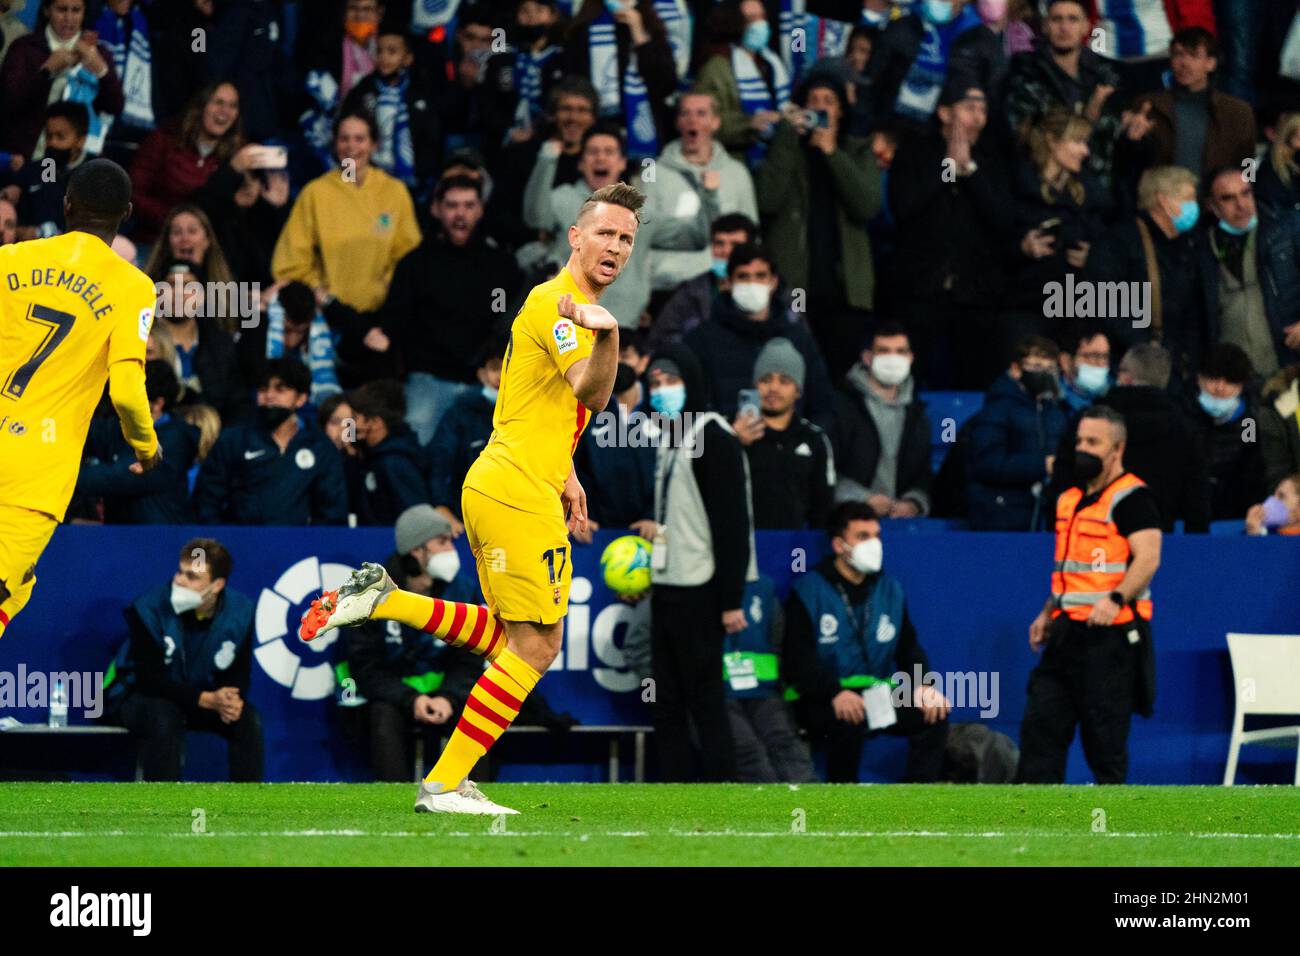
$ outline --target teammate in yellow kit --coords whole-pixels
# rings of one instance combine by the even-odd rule
[[[561,648],[571,572],[568,531],[586,524],[586,496],[573,471],[572,454],[592,412],[604,409],[613,387],[619,351],[616,319],[596,301],[618,276],[632,252],[644,194],[619,182],[592,193],[569,230],[570,260],[557,276],[533,288],[513,323],[495,409],[491,439],[467,474],[462,495],[465,528],[488,606],[457,604],[398,590],[380,565],[366,563],[336,592],[323,594],[304,617],[301,635],[307,641],[327,630],[373,618],[397,620],[479,653],[491,662],[471,694],[446,749],[423,783],[415,807],[418,812],[514,813],[488,800],[466,779],[470,770],[514,720],[523,701]]]
[[[32,595],[36,563],[66,511],[76,482],[90,419],[107,383],[124,433],[139,459],[131,468],[138,472],[152,468],[161,457],[145,388],[144,366],[146,345],[154,314],[155,292],[152,280],[109,248],[122,221],[130,214],[131,181],[120,165],[97,158],[77,168],[69,178],[65,201],[66,234],[0,247],[0,635]]]

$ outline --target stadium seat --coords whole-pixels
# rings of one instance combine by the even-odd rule
[[[922,392],[919,397],[925,402],[931,423],[932,470],[937,473],[945,455],[952,445],[958,429],[982,407],[984,393],[963,391]]]
[[[1233,669],[1236,705],[1227,764],[1223,782],[1225,786],[1235,783],[1240,748],[1243,744],[1295,739],[1298,749],[1294,783],[1300,787],[1300,724],[1245,731],[1244,722],[1247,715],[1300,715],[1300,635],[1273,635],[1228,633],[1226,637]]]

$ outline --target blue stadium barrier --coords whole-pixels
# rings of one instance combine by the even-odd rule
[[[269,781],[367,779],[341,738],[333,701],[332,646],[297,642],[292,628],[323,580],[329,583],[363,560],[382,560],[392,548],[388,529],[111,527],[60,527],[38,568],[38,582],[32,601],[0,641],[0,673],[102,670],[126,633],[120,609],[139,594],[172,576],[180,546],[195,533],[218,537],[229,547],[236,561],[230,585],[257,601],[257,652],[250,698],[264,716]],[[1154,719],[1134,719],[1130,780],[1139,783],[1216,783],[1221,779],[1232,715],[1233,689],[1224,634],[1228,632],[1295,633],[1300,550],[1292,538],[1168,536],[1155,586],[1158,701]],[[899,521],[885,529],[885,567],[902,581],[921,640],[937,672],[970,672],[998,691],[991,726],[1017,739],[1028,674],[1037,659],[1027,646],[1027,628],[1048,592],[1052,539],[1047,534],[898,533]],[[572,603],[562,655],[540,686],[553,706],[589,724],[649,724],[638,682],[625,668],[621,647],[630,612],[601,583],[598,560],[601,548],[619,532],[602,532],[593,545],[574,547]],[[812,567],[825,548],[823,536],[807,532],[759,533],[760,565],[786,595],[794,575]],[[902,775],[902,742],[882,739],[867,745],[865,780],[892,780]],[[603,779],[599,757],[590,764],[508,767],[503,779]],[[190,750],[187,777],[218,779],[224,764],[224,747],[215,739]],[[97,752],[73,777],[105,777],[103,753]],[[1076,744],[1067,779],[1080,783],[1090,779]],[[44,710],[4,708],[0,716],[42,723]],[[978,704],[954,710],[955,721],[980,720]],[[1241,780],[1249,783],[1256,768],[1243,763]],[[472,567],[462,538],[462,561]],[[70,722],[84,722],[74,708]]]
[[[932,470],[937,472],[962,425],[982,407],[984,393],[959,391],[920,392],[919,398],[926,402],[932,429],[931,442]]]

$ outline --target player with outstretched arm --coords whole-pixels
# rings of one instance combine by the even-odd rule
[[[586,497],[573,469],[572,455],[592,412],[602,411],[609,399],[619,359],[617,320],[596,302],[622,271],[632,251],[645,195],[634,187],[617,182],[595,191],[583,205],[568,233],[571,255],[565,267],[553,278],[534,287],[512,324],[494,415],[491,439],[467,474],[461,498],[466,530],[487,606],[448,602],[399,590],[379,564],[364,563],[338,591],[323,593],[304,616],[299,636],[308,641],[331,628],[354,625],[370,618],[396,620],[484,656],[490,663],[471,694],[447,747],[421,786],[415,811],[485,814],[515,813],[490,801],[467,778],[469,771],[513,722],[525,698],[560,651],[571,577],[568,532],[586,526]]]

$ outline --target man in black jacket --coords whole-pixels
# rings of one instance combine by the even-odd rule
[[[1196,176],[1181,167],[1165,166],[1148,169],[1139,180],[1137,216],[1119,220],[1090,249],[1084,273],[1094,283],[1122,283],[1130,290],[1127,310],[1123,298],[1116,299],[1119,314],[1104,315],[1121,346],[1154,340],[1168,349],[1173,364],[1169,387],[1176,396],[1188,393],[1202,354],[1217,337],[1219,299],[1215,285],[1217,264],[1205,233],[1194,228],[1199,217]],[[1148,238],[1155,263],[1146,254]],[[1105,286],[1097,288],[1100,304]]]
[[[1243,350],[1234,344],[1223,342],[1213,347],[1203,360],[1197,376],[1198,390],[1196,401],[1188,403],[1188,414],[1203,448],[1211,490],[1211,516],[1213,520],[1237,520],[1273,490],[1264,484],[1264,466],[1260,443],[1254,434],[1260,413],[1252,382],[1255,376],[1249,359]]]
[[[402,392],[399,383],[380,380],[349,393],[348,402],[354,413],[361,460],[359,500],[353,503],[358,522],[363,525],[389,525],[396,521],[399,515],[416,504],[429,504],[428,457],[403,419]]]
[[[930,388],[983,389],[995,374],[1003,356],[990,353],[992,314],[1001,301],[1003,268],[998,242],[1010,228],[1003,163],[983,134],[988,116],[985,93],[974,80],[957,73],[946,86],[937,109],[938,129],[903,141],[890,168],[887,201],[898,230],[891,268],[880,270],[892,279],[885,284],[885,312],[903,318],[925,347],[919,361],[921,377]]]
[[[146,390],[163,460],[147,473],[135,474],[130,467],[136,460],[135,453],[123,436],[117,417],[92,420],[76,487],[77,496],[103,497],[105,524],[192,524],[194,517],[188,486],[188,472],[196,457],[199,443],[199,430],[183,420],[172,416],[171,410],[179,394],[179,382],[169,363],[153,359],[145,364]]]
[[[654,518],[638,522],[635,530],[653,543],[651,609],[651,666],[656,688],[652,716],[663,778],[669,781],[726,781],[735,778],[735,757],[727,710],[721,661],[724,634],[736,633],[747,626],[742,597],[746,580],[757,580],[747,468],[743,450],[723,417],[706,409],[704,379],[698,363],[686,347],[672,344],[662,347],[651,360],[647,374],[652,408],[663,418],[657,456]]]
[[[514,313],[522,278],[512,257],[499,250],[493,241],[480,235],[478,228],[483,215],[482,183],[466,176],[443,177],[436,187],[432,211],[438,227],[398,264],[382,312],[382,324],[394,340],[394,347],[404,358],[408,373],[406,387],[407,420],[422,445],[430,442],[440,418],[459,394],[475,381],[479,355]]]
[[[923,682],[930,666],[907,609],[901,584],[881,570],[883,558],[879,519],[868,505],[844,501],[833,510],[828,521],[832,551],[812,569],[797,576],[786,608],[783,674],[798,695],[795,708],[801,723],[827,746],[828,782],[857,782],[863,744],[868,735],[882,731],[910,738],[905,779],[910,782],[937,782],[941,772],[951,704],[939,688]]]
[[[880,517],[916,517],[930,512],[931,464],[930,453],[931,425],[923,402],[915,397],[915,382],[911,375],[912,353],[908,332],[898,323],[883,323],[878,326],[835,397],[835,413],[832,434],[837,476],[836,499],[866,501]]]
[[[1300,212],[1292,208],[1257,207],[1254,188],[1238,166],[1215,169],[1206,180],[1209,208],[1218,222],[1205,228],[1218,267],[1211,274],[1210,342],[1231,342],[1245,350],[1255,374],[1265,380],[1295,359],[1300,348]]]
[[[1131,348],[1120,361],[1116,386],[1107,393],[1103,403],[1123,415],[1128,433],[1123,462],[1125,469],[1145,481],[1159,507],[1163,531],[1172,531],[1176,520],[1182,519],[1188,532],[1207,532],[1211,514],[1210,486],[1205,457],[1197,431],[1179,403],[1166,390],[1172,369],[1168,351],[1153,342]],[[1053,464],[1051,485],[1044,498],[1046,508],[1065,490],[1081,483],[1075,468],[1078,415],[1061,437]]]
[[[735,417],[740,389],[751,387],[754,363],[765,344],[778,336],[789,340],[805,360],[807,386],[801,412],[813,421],[825,421],[830,414],[833,398],[823,357],[801,315],[790,311],[783,297],[777,295],[779,282],[774,261],[766,250],[754,243],[735,246],[728,261],[728,293],[714,300],[711,320],[698,326],[682,340],[684,345],[697,357],[713,408],[729,420]]]
[[[298,413],[309,397],[311,374],[296,358],[267,361],[258,392],[258,415],[250,421],[225,426],[201,467],[193,495],[198,522],[205,524],[249,524],[266,525],[345,524],[348,515],[346,487],[341,454],[325,434],[303,423]]]
[[[753,374],[759,404],[740,409],[732,426],[745,449],[751,475],[754,527],[765,529],[795,529],[822,526],[831,507],[835,484],[834,460],[828,436],[820,427],[795,414],[795,406],[804,388],[806,363],[787,338],[770,339],[757,358]]]

